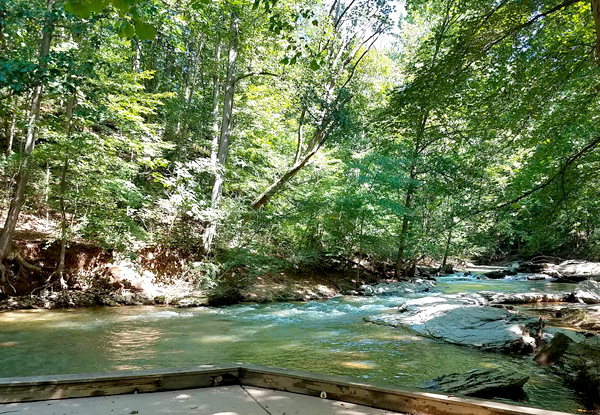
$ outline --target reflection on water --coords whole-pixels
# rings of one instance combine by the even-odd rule
[[[39,311],[0,312],[0,376],[18,376],[176,367],[225,362],[244,362],[317,372],[352,376],[373,382],[415,386],[440,375],[478,368],[502,368],[528,374],[531,378],[525,387],[527,396],[525,404],[559,410],[576,411],[578,406],[571,391],[556,377],[547,373],[532,362],[530,357],[521,358],[477,351],[417,336],[404,328],[396,329],[364,323],[366,316],[394,311],[407,298],[389,297],[348,297],[319,302],[260,305],[240,305],[216,309],[202,308],[184,310],[158,307],[134,307]],[[540,282],[518,281],[482,281],[470,278],[440,278],[438,288],[444,293],[471,292],[483,290],[506,291],[563,291],[566,287]]]
[[[147,326],[133,328],[125,327],[119,327],[113,330],[109,330],[108,335],[110,339],[107,346],[107,353],[116,355],[118,354],[120,359],[125,362],[140,362],[139,365],[129,363],[115,366],[117,370],[134,370],[143,368],[144,363],[155,356],[154,345],[163,335],[162,330]]]

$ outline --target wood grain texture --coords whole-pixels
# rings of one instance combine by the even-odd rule
[[[237,366],[212,366],[175,369],[89,374],[48,376],[24,378],[6,378],[0,379],[0,403],[8,403],[83,397],[100,396],[175,390],[239,384],[239,370]]]

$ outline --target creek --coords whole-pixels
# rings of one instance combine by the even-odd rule
[[[440,375],[480,368],[502,368],[527,374],[531,378],[524,388],[527,397],[518,404],[576,413],[582,406],[575,393],[558,378],[536,365],[531,356],[519,357],[480,351],[418,336],[406,328],[394,328],[365,323],[364,318],[376,314],[396,312],[396,308],[406,299],[427,296],[483,291],[510,292],[554,292],[571,290],[574,286],[516,279],[486,280],[456,274],[438,278],[436,292],[407,294],[402,296],[340,297],[325,301],[256,305],[242,304],[228,307],[182,309],[154,306],[48,310],[25,310],[0,313],[0,377],[96,372],[176,367],[213,363],[242,362],[354,377],[369,382],[408,386],[415,386]]]

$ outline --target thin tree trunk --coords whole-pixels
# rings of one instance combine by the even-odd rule
[[[239,41],[239,17],[233,12],[231,18],[227,76],[225,84],[221,126],[215,165],[214,180],[211,195],[211,204],[213,211],[217,208],[221,199],[224,180],[224,169],[228,154],[233,108],[233,102],[235,91],[237,67],[237,61]],[[216,220],[214,217],[210,222],[205,230],[203,237],[204,247],[207,252],[210,251],[214,237],[216,233]]]
[[[405,211],[403,215],[402,225],[399,239],[400,239],[394,274],[395,278],[399,277],[403,270],[402,268],[409,228],[410,219],[408,210],[412,208],[414,193],[416,188],[413,182],[416,176],[416,167],[412,166],[410,175],[411,181],[408,187],[405,199],[405,203],[404,205]]]
[[[213,105],[211,113],[212,117],[212,126],[211,149],[211,167],[213,168],[213,172],[216,172],[217,166],[217,157],[219,145],[219,116],[218,118],[219,103],[220,83],[219,68],[221,44],[218,42],[215,48],[214,58],[216,65],[215,73],[213,77]]]
[[[595,24],[596,35],[595,56],[597,62],[600,66],[600,0],[591,0],[591,9]]]
[[[231,132],[231,128],[233,111],[233,103],[235,90],[237,67],[239,24],[239,17],[233,12],[230,31],[231,40],[230,38],[227,76],[224,94],[223,109],[220,134],[217,157],[217,162],[220,168],[216,175],[215,185],[213,186],[212,199],[213,204],[218,204],[222,195],[223,177],[223,171],[228,155],[228,151]]]
[[[294,164],[298,164],[299,161],[302,153],[303,140],[304,128],[304,121],[307,108],[304,106],[300,117],[299,124],[297,142],[297,146],[296,153],[294,159]]]
[[[45,189],[45,195],[44,200],[45,198],[46,220],[46,226],[50,225],[49,224],[49,210],[50,212],[49,205],[50,183],[50,178],[51,176],[50,165],[48,161],[46,164]]]
[[[414,151],[414,158],[410,172],[410,182],[407,191],[405,202],[405,211],[403,216],[399,247],[396,261],[394,274],[395,278],[399,277],[403,270],[403,261],[410,225],[409,212],[412,207],[413,200],[416,189],[415,181],[417,176],[417,165],[416,167],[417,158],[424,149],[421,145],[425,134],[425,129],[430,113],[430,109],[426,109],[420,122],[416,135]],[[437,55],[437,48],[434,57],[434,61]]]
[[[66,207],[65,202],[66,182],[66,178],[69,167],[69,159],[68,155],[65,155],[62,171],[60,189],[61,194],[60,199],[61,221],[61,232],[60,251],[57,269],[57,273],[59,277],[62,289],[66,286],[64,279],[65,259],[66,255],[67,237],[67,228]]]
[[[17,176],[16,185],[4,226],[0,235],[0,269],[4,277],[4,268],[2,263],[7,256],[10,250],[14,232],[24,200],[25,189],[27,185],[29,164],[30,156],[35,147],[37,124],[40,116],[41,102],[43,91],[43,84],[35,86],[32,93],[30,113],[28,118],[27,131],[24,147],[24,157]],[[52,35],[53,24],[50,20],[44,26],[42,30],[42,35],[38,61],[42,68],[46,66],[46,58],[49,53]],[[49,15],[52,10],[55,0],[47,0],[47,10]]]
[[[440,270],[442,270],[446,267],[447,261],[449,255],[450,247],[452,239],[453,228],[451,227],[448,231],[448,235],[444,252],[444,254]]]
[[[135,74],[141,71],[141,62],[142,42],[139,40],[131,40],[133,52],[132,70]]]
[[[199,67],[201,53],[204,46],[204,37],[200,36],[197,42],[198,44],[195,56],[193,55],[191,56],[192,64],[191,76],[188,77],[188,83],[186,87],[185,97],[186,105],[186,110],[188,110],[193,99],[197,82]]]
[[[66,249],[68,238],[65,196],[67,183],[66,180],[69,167],[69,153],[68,148],[65,148],[65,157],[61,174],[60,191],[61,228],[61,238],[59,259],[57,269],[57,273],[59,277],[60,284],[63,289],[67,287],[64,278],[65,261],[66,253]],[[76,103],[74,94],[69,99],[67,106],[67,118],[68,116],[66,136],[68,141],[71,137],[73,125],[73,115]]]
[[[11,120],[8,126],[8,128],[6,132],[6,145],[5,154],[7,158],[12,154],[12,150],[14,141],[16,125],[16,110],[13,110]]]

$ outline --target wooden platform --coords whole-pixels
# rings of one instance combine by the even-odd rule
[[[329,376],[251,365],[204,366],[180,369],[69,375],[0,379],[0,413],[46,414],[61,413],[86,414],[102,413],[177,414],[190,413],[239,415],[268,414],[363,414],[404,413],[428,415],[565,415],[564,413],[501,403],[425,392],[421,390],[388,386],[375,386],[336,376]],[[169,407],[174,411],[178,396],[185,401],[183,412],[165,412],[164,407],[160,402],[172,402]],[[265,408],[258,398],[285,405],[279,405],[279,412]],[[135,399],[136,405],[145,408],[143,412],[131,406],[131,399]],[[240,409],[235,405],[245,400],[251,404]],[[126,395],[118,398],[98,399],[99,396]],[[69,398],[92,398],[96,398],[49,402]],[[309,410],[313,406],[327,412],[316,412]],[[161,393],[170,391],[180,391],[169,396]],[[46,401],[33,404],[23,405],[23,402]],[[364,405],[350,409],[346,404]],[[384,411],[368,412],[369,407]],[[194,406],[204,408],[200,411],[192,411]],[[128,412],[123,412],[124,406],[133,408]],[[316,397],[309,402],[307,397]],[[201,406],[212,403],[212,407]],[[250,396],[254,403],[247,401]]]

